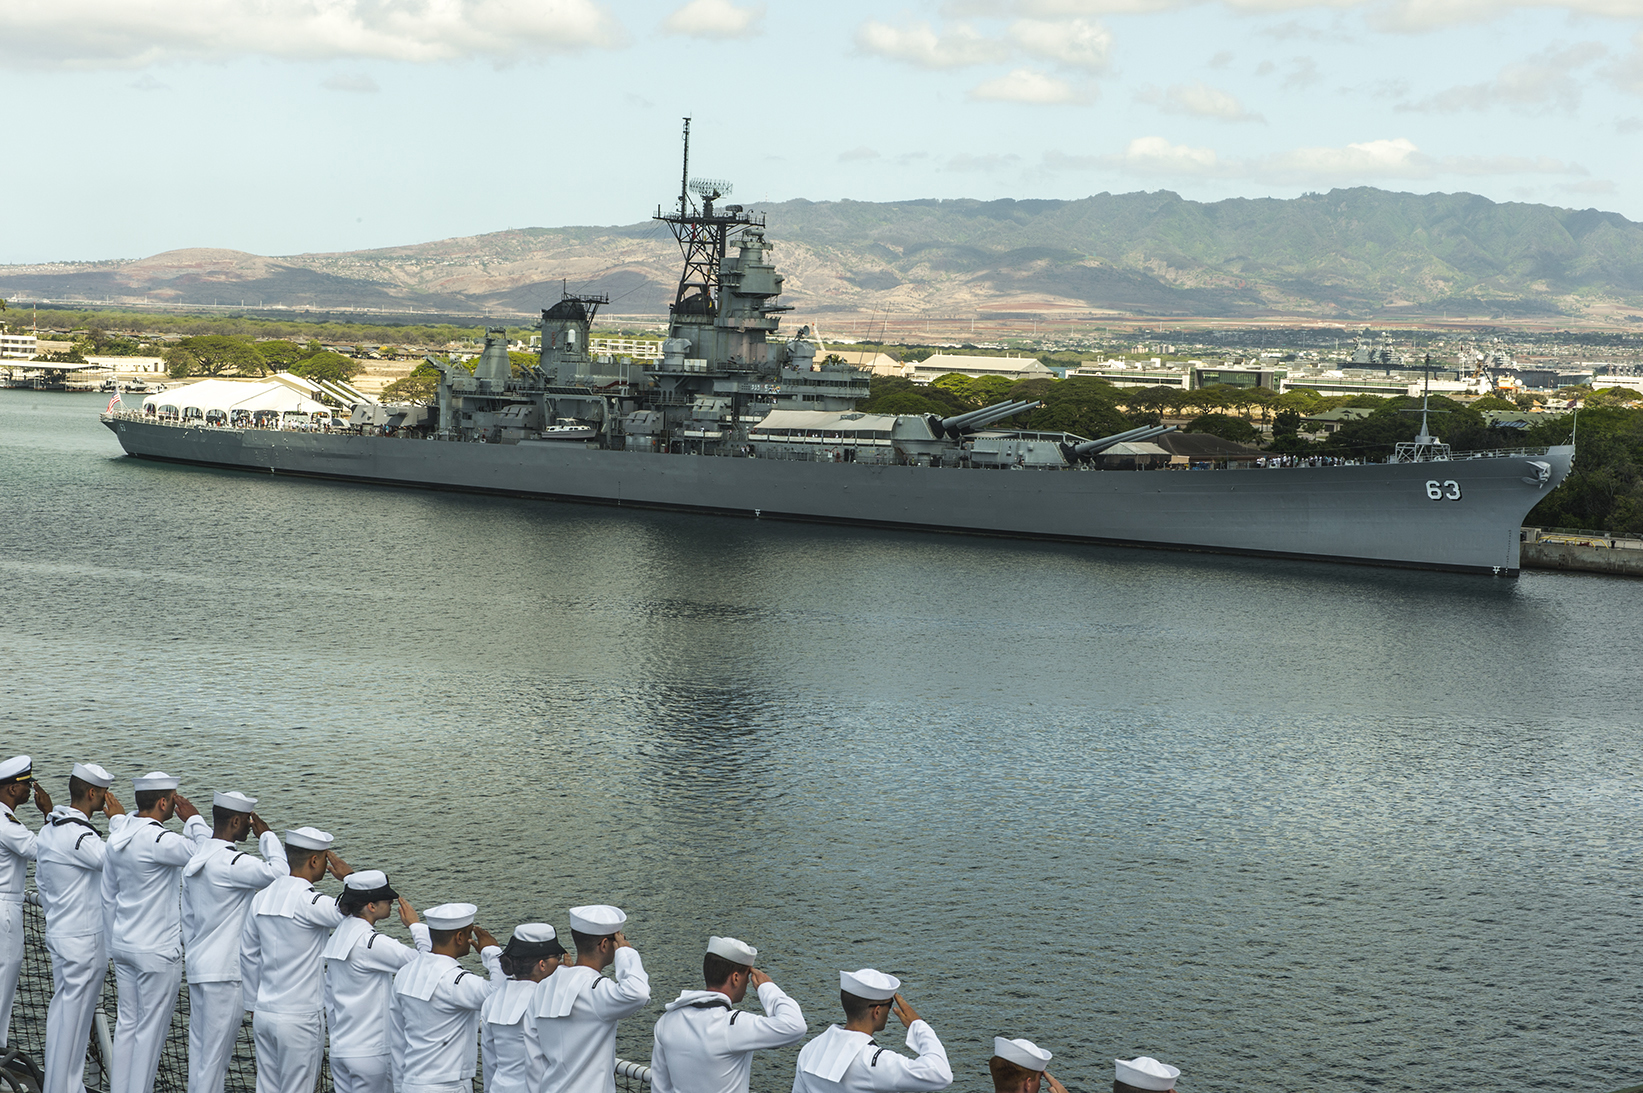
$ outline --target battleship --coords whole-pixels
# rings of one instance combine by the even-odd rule
[[[567,292],[540,316],[541,354],[524,370],[511,365],[505,331],[492,328],[474,367],[427,357],[438,371],[437,395],[424,404],[388,405],[336,384],[323,385],[336,408],[324,428],[278,415],[207,415],[187,405],[187,388],[101,416],[128,455],[154,460],[366,483],[749,517],[1240,554],[1517,576],[1522,519],[1569,472],[1573,445],[1454,453],[1426,428],[1384,461],[1322,466],[1237,467],[1113,469],[1112,452],[1129,451],[1171,428],[1160,424],[1097,438],[1011,427],[1007,422],[1038,404],[1017,399],[956,416],[863,413],[855,407],[869,395],[867,373],[822,354],[812,327],[781,336],[783,277],[772,263],[764,216],[727,202],[728,183],[690,177],[688,119],[677,206],[655,214],[679,242],[683,262],[660,360],[630,360],[594,354],[589,339],[604,296]]]

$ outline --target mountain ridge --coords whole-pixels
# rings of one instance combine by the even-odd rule
[[[954,315],[1025,312],[1056,315],[1259,318],[1277,316],[1339,320],[1409,317],[1542,317],[1607,322],[1643,321],[1630,314],[1643,309],[1643,225],[1614,212],[1492,200],[1469,192],[1419,195],[1356,186],[1289,198],[1233,198],[1204,204],[1163,189],[1065,199],[920,199],[884,203],[798,199],[748,206],[764,216],[786,284],[785,302],[804,312],[853,311]],[[250,306],[531,312],[557,299],[561,283],[581,292],[609,292],[616,314],[663,314],[673,294],[679,251],[663,224],[649,220],[629,225],[520,228],[369,250],[266,256],[208,247],[183,248],[142,259],[0,267],[0,296],[194,304],[243,300]]]

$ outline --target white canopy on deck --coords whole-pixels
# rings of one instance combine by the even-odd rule
[[[206,379],[186,386],[173,388],[145,397],[143,401],[144,411],[149,407],[174,406],[185,412],[192,407],[204,413],[214,410],[230,413],[235,410],[309,414],[330,412],[330,408],[286,384],[274,380],[250,382],[221,379]]]

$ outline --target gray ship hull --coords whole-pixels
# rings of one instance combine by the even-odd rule
[[[103,418],[128,454],[142,458],[360,482],[735,515],[1311,559],[1516,576],[1519,566],[1519,529],[1527,512],[1567,475],[1574,448],[1431,462],[1213,471],[985,470],[608,451],[555,442],[492,444],[273,430],[179,426],[116,413]],[[1530,459],[1552,466],[1543,484]]]

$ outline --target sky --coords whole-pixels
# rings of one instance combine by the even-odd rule
[[[1643,221],[1643,0],[929,0],[917,3],[766,0],[0,0],[0,89],[12,153],[0,178],[0,263],[135,258],[184,247],[220,247],[273,255],[391,246],[521,227],[637,223],[678,193],[681,117],[692,116],[692,175],[732,180],[736,201],[1077,198],[1103,192],[1168,189],[1195,200],[1294,195],[1360,185],[1609,210]]]

